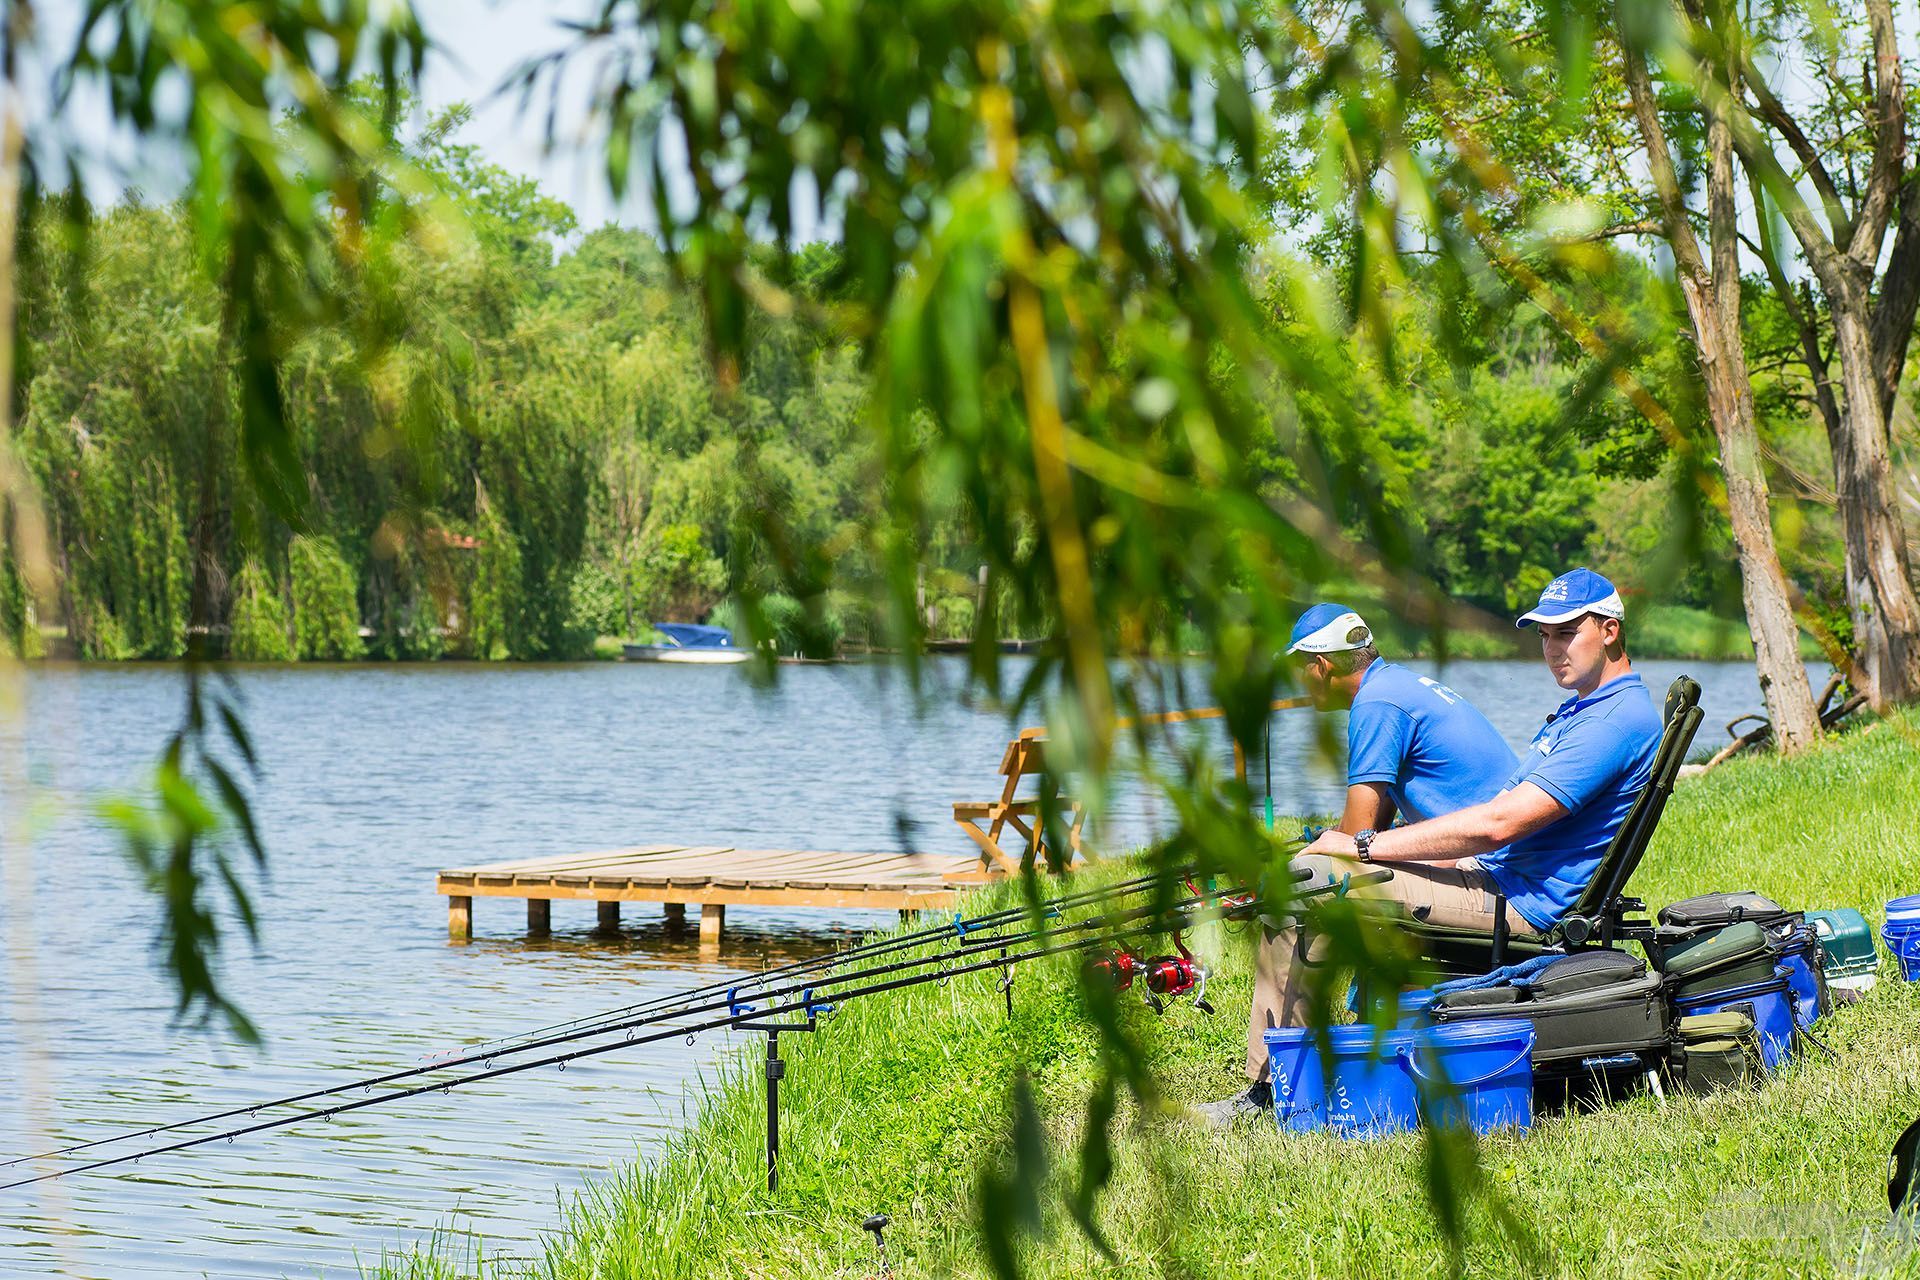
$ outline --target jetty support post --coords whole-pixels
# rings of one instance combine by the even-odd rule
[[[598,929],[604,933],[614,933],[619,931],[621,920],[621,902],[617,899],[605,899],[597,901]]]
[[[721,940],[724,928],[725,905],[718,903],[702,903],[699,920],[700,941],[703,946],[717,945]]]
[[[667,902],[663,904],[665,920],[668,924],[678,927],[684,926],[686,918],[686,902]]]
[[[530,936],[543,937],[550,935],[551,921],[551,899],[541,898],[528,898],[526,902],[527,914],[527,931]]]
[[[448,899],[450,939],[463,942],[471,940],[472,934],[471,924],[472,896],[449,895]]]

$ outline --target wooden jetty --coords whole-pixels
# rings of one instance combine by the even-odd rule
[[[911,911],[952,907],[965,886],[1021,873],[1025,866],[1050,863],[1038,796],[1018,794],[1025,780],[1045,781],[1043,728],[1023,729],[1005,750],[999,772],[1004,781],[997,799],[954,804],[952,816],[979,848],[975,856],[741,849],[729,846],[656,845],[495,863],[439,871],[436,892],[448,898],[450,935],[460,940],[471,938],[473,899],[480,896],[524,899],[529,933],[542,936],[549,931],[553,899],[595,900],[602,929],[618,928],[621,901],[663,903],[670,918],[684,918],[687,905],[699,905],[702,944],[719,942],[728,905]],[[1090,855],[1080,840],[1084,812],[1074,800],[1057,796],[1068,842],[1067,866]],[[1212,707],[1156,713],[1116,722],[1116,728],[1221,718],[1224,711]],[[1300,709],[1311,704],[1305,697],[1274,700],[1272,710]],[[1246,756],[1239,742],[1233,744],[1236,777],[1246,779]]]
[[[473,899],[481,896],[525,899],[529,933],[549,932],[552,902],[558,898],[597,902],[600,928],[617,928],[621,902],[662,902],[669,916],[684,918],[687,905],[699,906],[701,942],[718,943],[728,905],[750,905],[833,909],[872,908],[905,912],[953,906],[963,882],[981,879],[977,858],[941,855],[737,849],[730,846],[657,845],[503,862],[439,871],[436,891],[448,898],[450,936],[462,940],[471,938]]]

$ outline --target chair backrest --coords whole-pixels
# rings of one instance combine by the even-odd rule
[[[1563,931],[1567,922],[1578,919],[1590,927],[1616,910],[1626,884],[1642,860],[1704,714],[1699,706],[1700,685],[1684,674],[1673,681],[1666,697],[1663,733],[1648,780],[1600,860],[1593,877],[1562,922]]]

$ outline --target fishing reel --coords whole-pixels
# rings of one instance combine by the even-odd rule
[[[1089,961],[1086,967],[1089,977],[1108,980],[1116,992],[1124,992],[1131,988],[1135,979],[1144,973],[1147,963],[1128,950],[1122,948],[1112,953]]]
[[[1194,957],[1176,935],[1175,942],[1177,954],[1142,958],[1124,947],[1089,961],[1085,969],[1091,978],[1106,980],[1117,993],[1131,990],[1137,980],[1144,986],[1143,996],[1156,1013],[1163,1013],[1172,1001],[1191,994],[1196,1008],[1207,1014],[1215,1012],[1204,996],[1210,971]]]
[[[1174,939],[1178,955],[1152,957],[1146,961],[1144,979],[1147,990],[1146,998],[1157,1014],[1164,1011],[1166,1004],[1191,993],[1195,1009],[1210,1015],[1215,1011],[1205,997],[1209,970],[1193,957],[1177,934]]]

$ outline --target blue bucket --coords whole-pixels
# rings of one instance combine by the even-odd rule
[[[1321,1059],[1308,1028],[1279,1027],[1266,1029],[1265,1036],[1269,1059],[1275,1119],[1281,1130],[1303,1132],[1323,1128],[1325,1121],[1325,1091]]]
[[[1326,1082],[1326,1124],[1329,1129],[1344,1136],[1378,1136],[1414,1127],[1419,1119],[1417,1091],[1406,1064],[1415,1033],[1408,1030],[1377,1031],[1370,1025],[1330,1027],[1329,1032],[1333,1054],[1330,1075]]]
[[[1901,975],[1906,981],[1920,981],[1920,927],[1915,927],[1898,934],[1883,930],[1882,938],[1898,963]]]
[[[1432,988],[1401,992],[1398,999],[1396,1027],[1403,1030],[1414,1029],[1428,1025],[1430,1008],[1438,994]]]
[[[1920,938],[1920,894],[1891,899],[1885,905],[1886,917],[1881,933],[1881,939],[1898,963],[1903,979],[1910,981],[1920,981],[1920,944],[1914,940]]]
[[[1524,1020],[1489,1019],[1436,1025],[1421,1032],[1410,1057],[1410,1069],[1419,1086],[1429,1121],[1435,1125],[1468,1126],[1482,1136],[1502,1127],[1530,1128],[1532,1113],[1532,1053],[1536,1038],[1535,1026]]]
[[[1749,1013],[1759,1035],[1763,1066],[1770,1071],[1791,1054],[1796,1024],[1787,965],[1779,965],[1772,979],[1674,1000],[1676,1018],[1733,1009]]]

